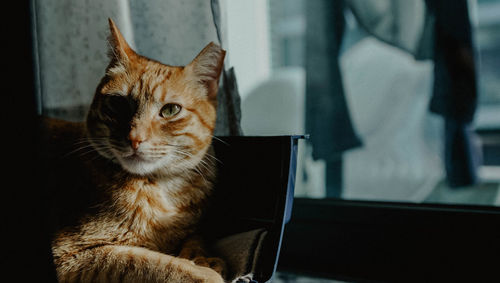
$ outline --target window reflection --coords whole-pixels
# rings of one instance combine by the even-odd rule
[[[490,151],[485,150],[485,159],[489,160],[488,167],[482,166],[479,171],[482,182],[475,186],[463,188],[450,188],[445,181],[445,174],[443,166],[443,120],[428,110],[434,80],[432,60],[416,60],[413,55],[372,36],[362,28],[353,14],[346,8],[344,32],[339,60],[346,101],[356,133],[362,137],[363,145],[346,151],[339,162],[312,158],[313,149],[309,143],[301,143],[296,196],[307,197],[340,197],[346,199],[382,200],[397,201],[463,203],[491,205],[500,205],[498,185],[500,174]],[[266,15],[267,34],[259,34],[259,38],[268,38],[269,56],[247,56],[243,60],[241,55],[229,54],[231,61],[235,66],[242,93],[242,125],[246,135],[268,135],[306,133],[306,63],[307,8],[305,0],[272,0],[265,5],[255,0],[252,13]],[[500,1],[485,1],[469,1],[473,31],[480,56],[479,73],[480,100],[474,125],[476,129],[500,130]],[[247,84],[252,78],[240,75],[246,71],[244,60],[270,68],[252,76],[262,76]],[[235,19],[239,13],[249,12],[248,6],[243,10],[237,3],[229,2],[227,7]],[[227,19],[230,48],[232,35],[239,34],[237,29],[231,27],[231,19]],[[493,133],[493,145],[500,143]]]

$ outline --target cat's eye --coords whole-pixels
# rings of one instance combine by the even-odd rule
[[[172,117],[176,115],[180,112],[182,108],[180,105],[172,103],[170,103],[163,106],[160,112],[160,116],[161,116],[164,118],[168,118]]]
[[[135,111],[134,103],[125,97],[120,96],[116,95],[105,96],[103,104],[103,109],[102,107],[103,112],[116,118],[118,116],[123,117],[127,117],[131,115],[133,111]]]

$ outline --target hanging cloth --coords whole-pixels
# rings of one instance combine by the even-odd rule
[[[219,136],[238,136],[243,134],[240,123],[241,119],[241,100],[238,89],[234,68],[232,67],[226,70],[225,65],[222,71],[222,79],[217,96],[217,115],[216,124],[214,132],[214,135]],[[211,0],[211,5],[213,20],[216,30],[219,43],[223,49],[223,41],[221,29],[221,17],[219,0]]]
[[[346,4],[350,9],[363,29],[378,39],[401,49],[413,55],[417,60],[432,59],[434,63],[434,80],[433,91],[430,103],[430,111],[444,117],[444,160],[448,184],[452,187],[466,186],[474,184],[478,181],[477,170],[481,162],[481,150],[471,126],[477,106],[478,93],[474,42],[467,0],[458,0],[453,2],[441,0],[426,0],[408,2],[404,0],[378,0],[374,1],[362,0],[346,0]]]
[[[476,111],[478,98],[477,75],[475,48],[467,0],[458,0],[453,2],[438,0],[426,0],[429,11],[435,17],[434,56],[434,87],[430,107],[431,111],[443,116],[445,120],[445,166],[448,184],[452,187],[458,187],[472,185],[478,182],[478,168],[482,162],[481,147],[471,125]]]
[[[339,55],[345,23],[344,18],[344,1],[317,0],[319,1],[306,1],[306,131],[310,136],[310,142],[312,146],[312,152],[314,159],[322,159],[328,162],[339,162],[344,151],[360,146],[361,142],[356,133],[352,124],[345,96],[339,64]]]

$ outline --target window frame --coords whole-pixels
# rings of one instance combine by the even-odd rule
[[[481,278],[490,279],[498,277],[498,266],[494,259],[500,252],[500,207],[464,205],[432,204],[423,204],[395,202],[355,201],[332,199],[312,199],[296,198],[294,204],[291,221],[286,226],[278,267],[278,271],[298,273],[349,281],[404,281],[427,281],[460,279],[469,278],[476,280]]]

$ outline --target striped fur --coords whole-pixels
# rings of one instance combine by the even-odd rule
[[[85,123],[81,128],[81,135],[84,139],[79,148],[90,149],[90,153],[80,160],[82,171],[88,171],[99,195],[99,200],[93,213],[82,215],[78,223],[67,227],[57,232],[52,245],[58,277],[61,282],[223,282],[224,263],[221,259],[208,257],[199,236],[195,235],[197,225],[207,204],[215,175],[214,160],[211,144],[216,116],[216,97],[219,76],[222,68],[225,51],[213,43],[208,44],[192,62],[185,66],[168,66],[137,54],[128,45],[114,23],[110,19],[110,63],[103,78],[98,86]],[[181,105],[180,113],[171,117],[161,117],[162,108],[169,103]],[[54,131],[69,127],[73,132],[78,126],[60,126],[61,122],[49,121],[49,129]]]

